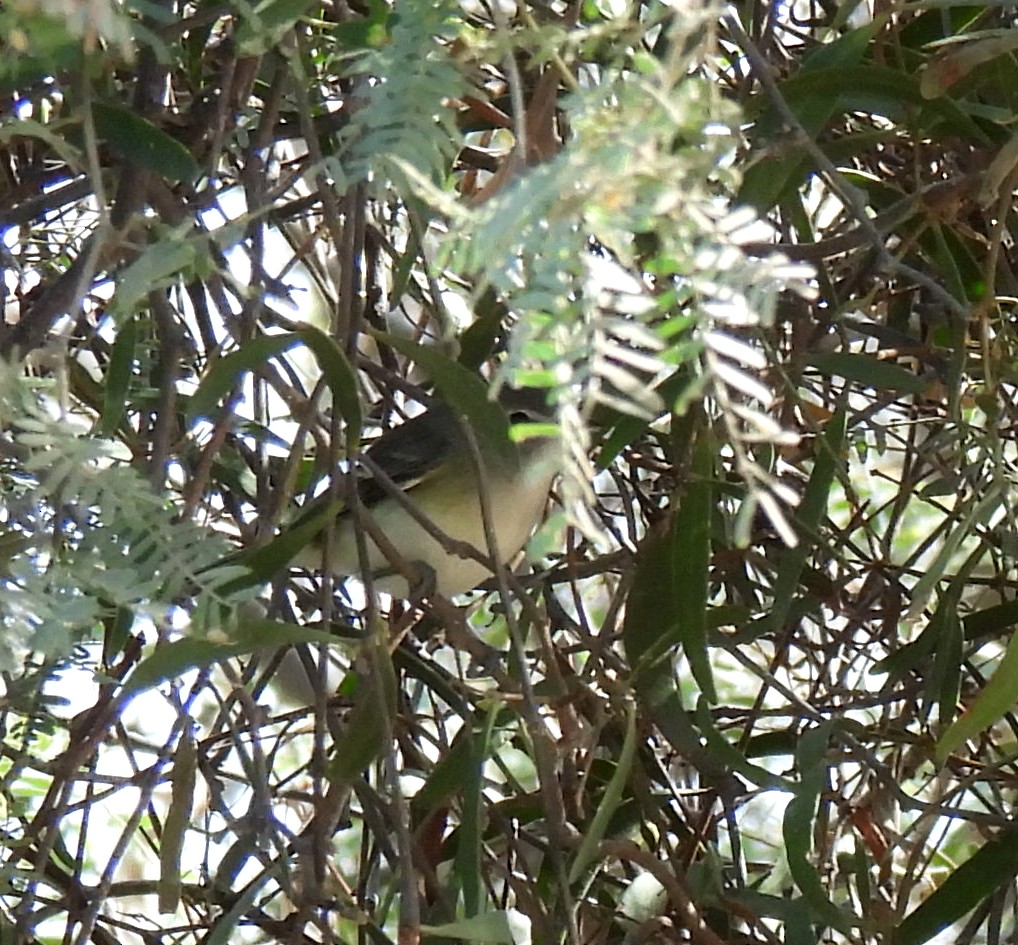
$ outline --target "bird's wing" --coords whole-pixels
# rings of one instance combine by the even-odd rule
[[[385,472],[394,483],[407,490],[424,479],[453,454],[462,451],[462,438],[459,433],[459,426],[451,410],[443,404],[436,403],[427,412],[412,418],[388,431],[368,447],[365,454]],[[358,493],[363,504],[369,507],[387,495],[387,489],[369,475],[358,481]]]

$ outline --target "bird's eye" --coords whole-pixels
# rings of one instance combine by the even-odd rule
[[[533,418],[528,411],[521,409],[516,409],[510,412],[509,417],[511,424],[517,424],[531,422]]]

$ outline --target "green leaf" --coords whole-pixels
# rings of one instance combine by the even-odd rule
[[[337,407],[346,422],[347,443],[352,445],[360,440],[363,418],[356,373],[343,350],[331,336],[310,325],[302,325],[294,334],[314,354]]]
[[[813,914],[815,922],[825,924],[847,935],[851,923],[847,915],[828,898],[823,881],[812,862],[812,842],[817,806],[826,782],[827,751],[834,723],[824,722],[802,733],[796,755],[796,760],[801,780],[795,795],[786,808],[783,819],[783,834],[786,858],[791,875],[804,897],[804,903]]]
[[[237,643],[222,643],[192,638],[186,638],[158,647],[152,655],[141,661],[126,681],[121,692],[123,697],[128,697],[172,679],[178,678],[185,673],[250,652],[250,648]]]
[[[110,360],[103,386],[103,408],[98,425],[98,432],[104,436],[112,436],[120,425],[124,417],[130,385],[133,375],[138,334],[138,320],[132,315],[121,325],[111,351]]]
[[[236,942],[238,937],[237,930],[238,925],[245,926],[252,906],[262,893],[263,889],[271,880],[275,880],[290,866],[285,857],[280,857],[273,861],[244,886],[239,895],[232,892],[237,887],[235,883],[227,883],[224,876],[221,887],[219,871],[215,877],[214,887],[231,890],[230,906],[218,916],[203,945],[229,945]],[[254,851],[249,839],[245,837],[236,842],[232,848],[238,849],[237,859],[249,860]],[[223,860],[230,854],[229,850]]]
[[[961,669],[963,658],[963,637],[956,595],[948,593],[943,595],[930,623],[930,627],[935,629],[937,640],[932,671],[924,681],[923,716],[928,718],[928,712],[933,703],[937,703],[941,725],[954,718],[960,689]]]
[[[889,674],[888,686],[903,678],[908,672],[917,668],[922,661],[926,660],[935,649],[937,638],[936,629],[928,625],[917,638],[901,647],[899,649],[873,664],[869,671],[874,674]]]
[[[1000,888],[1011,883],[1018,872],[1018,830],[1003,830],[995,839],[985,844],[971,857],[954,870],[941,885],[902,921],[895,930],[892,939],[893,945],[921,945],[931,939],[995,893]]]
[[[755,917],[773,917],[781,920],[785,926],[782,941],[785,945],[816,945],[818,938],[810,923],[810,912],[801,897],[786,898],[765,894],[748,887],[726,890],[726,899],[739,904]]]
[[[871,22],[855,29],[851,29],[830,42],[817,45],[803,57],[799,74],[821,71],[827,69],[842,69],[856,66],[862,61],[870,41],[884,29],[884,18],[876,18]]]
[[[359,440],[362,423],[362,412],[358,392],[356,374],[343,351],[330,336],[309,325],[305,325],[295,331],[256,337],[217,361],[208,372],[191,398],[187,410],[189,420],[201,416],[212,416],[221,400],[239,384],[242,375],[258,368],[268,360],[277,357],[299,344],[303,344],[313,353],[333,396],[334,401],[346,421],[348,442]]]
[[[959,256],[953,249],[957,250],[957,239],[950,238],[951,230],[934,224],[923,236],[922,243],[929,253],[932,267],[948,292],[960,301],[967,301],[967,285],[971,285],[972,281],[964,277],[961,270],[961,264],[964,260],[964,256]],[[982,272],[977,275],[981,282]]]
[[[956,37],[930,45],[938,50],[938,55],[920,72],[920,90],[925,97],[932,98],[948,93],[951,87],[977,67],[995,58],[1012,52],[1018,43],[1018,35],[1009,30],[988,30],[970,33],[967,37]]]
[[[819,533],[819,526],[826,512],[830,495],[830,488],[843,452],[847,418],[845,408],[839,408],[827,423],[822,437],[817,441],[817,451],[812,472],[801,503],[796,511],[796,519],[803,539],[796,547],[784,549],[774,583],[774,599],[767,623],[772,629],[781,630],[789,613],[811,550],[811,537]]]
[[[608,469],[622,450],[636,439],[649,425],[647,418],[622,413],[599,406],[595,411],[594,425],[609,427],[600,444],[596,459],[597,469]],[[680,406],[686,397],[700,395],[700,381],[692,370],[689,364],[684,364],[656,388],[663,401],[677,413],[682,413]]]
[[[632,584],[627,597],[622,636],[628,661],[638,676],[660,662],[677,643],[676,620],[672,590],[671,563],[674,556],[675,531],[668,525],[658,524],[641,542]]]
[[[0,578],[6,579],[11,576],[11,566],[13,561],[31,546],[31,539],[21,531],[5,530],[0,530]]]
[[[1014,628],[1018,621],[1018,599],[998,604],[970,614],[963,619],[965,638],[971,640],[993,635]]]
[[[951,724],[938,741],[935,752],[935,758],[938,764],[943,764],[951,753],[966,741],[977,736],[995,723],[1013,708],[1018,698],[1018,634],[1014,634],[1009,641],[1003,657],[993,674],[961,716]]]
[[[926,391],[930,384],[927,380],[896,364],[865,354],[846,352],[818,352],[811,355],[807,363],[824,374],[830,376],[841,376],[847,380],[880,390],[902,391],[906,393],[919,394]]]
[[[87,64],[89,57],[83,54],[81,39],[70,30],[71,17],[29,12],[43,8],[5,4],[0,9],[0,34],[5,40],[4,56],[0,56],[0,88],[6,94],[23,94],[28,87],[35,86],[56,75],[67,73],[74,74]],[[25,49],[14,52],[14,44],[10,41],[16,36],[25,45]],[[15,130],[21,126],[24,120],[20,119],[9,127]]]
[[[912,114],[919,108],[919,126],[925,130],[936,128],[939,136],[947,130],[968,140],[985,146],[991,143],[983,129],[948,96],[928,102],[922,95],[917,78],[899,69],[859,61],[866,30],[880,25],[876,19],[872,25],[856,31],[829,45],[837,47],[827,53],[827,46],[820,46],[813,55],[811,65],[822,63],[826,68],[803,67],[778,86],[786,103],[808,134],[817,141],[829,120],[836,114],[859,112],[893,118]],[[788,156],[780,150],[781,158],[769,157],[750,165],[744,176],[738,199],[764,212],[781,201],[782,197],[801,184],[812,167],[811,159],[796,152]],[[766,142],[782,132],[784,123],[764,96],[758,96],[757,136]],[[829,142],[818,140],[819,146],[827,152]],[[831,152],[838,148],[839,141],[831,143]],[[754,102],[748,110],[752,118]]]
[[[356,704],[349,715],[343,733],[335,744],[334,753],[327,770],[327,777],[334,783],[348,783],[354,780],[388,748],[392,732],[392,721],[396,713],[397,693],[397,680],[391,656],[383,642],[373,641],[366,645],[364,653],[368,668],[364,673],[358,672],[359,682]]]
[[[780,84],[781,90],[793,112],[799,115],[808,102],[822,101],[831,102],[838,113],[855,111],[892,117],[904,113],[909,106],[921,106],[920,126],[931,129],[936,123],[948,126],[938,130],[941,135],[948,129],[974,142],[990,144],[985,132],[947,96],[929,102],[921,94],[919,78],[896,68],[869,62],[849,67],[843,66],[828,69],[802,70]]]
[[[191,671],[242,655],[247,655],[264,648],[301,643],[335,644],[340,641],[337,637],[318,629],[261,618],[247,619],[238,627],[233,639],[227,642],[218,642],[206,639],[185,638],[157,647],[153,653],[141,661],[125,682],[120,694],[122,698],[127,698]]]
[[[679,681],[674,669],[673,656],[678,639],[672,564],[679,540],[674,528],[659,526],[647,534],[641,543],[632,583],[627,597],[622,636],[628,662],[633,667],[634,687],[638,699],[645,707],[673,747],[706,769],[720,773],[724,769],[702,750],[702,735],[696,730],[683,703]]]
[[[689,662],[692,673],[702,691],[713,704],[717,699],[707,648],[708,581],[711,552],[710,531],[714,505],[714,445],[706,427],[701,427],[694,448],[690,479],[673,520],[672,561],[672,576],[677,622],[677,637]]]
[[[103,651],[103,665],[110,666],[123,650],[128,640],[130,631],[134,624],[135,615],[132,609],[124,606],[118,606],[104,618]]]
[[[607,787],[587,830],[584,834],[568,875],[568,881],[571,885],[577,881],[594,858],[597,849],[604,837],[609,823],[621,801],[624,789],[628,781],[637,747],[637,715],[634,703],[628,702],[626,706],[626,726],[623,745]]]
[[[726,768],[740,774],[753,784],[771,789],[794,792],[795,788],[794,782],[750,762],[745,754],[727,740],[718,730],[711,715],[710,707],[706,699],[701,698],[697,703],[695,716],[698,729],[703,734],[712,757]],[[759,736],[757,738],[772,737],[772,744],[782,738],[788,739],[787,733],[767,733],[767,736]],[[786,744],[781,744],[782,754],[792,754],[792,748]],[[757,741],[751,740],[750,745],[759,753],[762,745]]]
[[[470,707],[464,696],[444,668],[439,669],[431,657],[404,647],[398,647],[393,654],[393,661],[402,678],[415,681],[430,691],[433,696],[443,701],[457,714],[465,719],[471,716]],[[427,783],[414,796],[410,806],[427,805],[430,797]],[[419,630],[423,631],[429,625],[425,622],[419,625]],[[502,724],[508,724],[506,719],[502,719]],[[506,710],[507,717],[512,715]],[[437,762],[436,771],[441,763]]]
[[[474,756],[475,721],[468,719],[453,740],[449,748],[438,760],[420,790],[416,792],[411,800],[410,805],[414,820],[419,822],[448,801],[466,787]]]
[[[162,239],[147,247],[139,256],[117,275],[115,292],[111,307],[115,314],[128,317],[135,315],[140,301],[152,290],[166,284],[181,273],[192,268],[196,260],[196,245],[191,239]]]
[[[283,529],[272,540],[261,546],[241,551],[235,558],[236,563],[244,567],[247,572],[223,584],[219,589],[223,595],[230,596],[246,588],[255,587],[265,583],[284,570],[305,547],[324,531],[330,522],[345,510],[346,504],[342,499],[333,502],[313,503],[314,511],[303,516],[295,523]]]
[[[475,917],[481,913],[484,893],[482,862],[483,827],[485,822],[484,807],[484,764],[491,757],[494,731],[502,712],[502,706],[492,704],[481,731],[475,733],[465,724],[466,739],[464,743],[469,753],[460,771],[463,793],[454,868],[462,893],[464,911],[467,917]]]
[[[440,936],[468,940],[475,943],[492,943],[492,945],[530,945],[529,920],[514,910],[500,910],[440,925],[421,925],[421,931],[424,936]]]
[[[359,19],[351,19],[337,24],[334,28],[334,35],[341,46],[351,50],[360,50],[380,47],[389,41],[389,25],[394,16],[385,0],[368,0],[368,15]],[[399,293],[395,292],[393,297],[399,297]]]
[[[157,887],[158,895],[158,909],[161,915],[175,912],[180,902],[182,884],[181,873],[181,858],[184,836],[190,824],[195,794],[197,759],[196,748],[190,722],[188,721],[177,745],[171,776],[171,798],[160,837],[159,853],[160,871]]]
[[[678,500],[678,507],[665,525],[660,524],[647,534],[641,544],[633,582],[628,596],[622,636],[629,662],[639,672],[649,670],[678,645],[682,645],[700,688],[712,701],[716,698],[707,655],[707,587],[710,556],[710,522],[713,511],[713,444],[706,426],[695,421],[691,413],[672,435],[685,437],[678,449],[692,454],[691,480]]]
[[[965,540],[977,534],[979,527],[987,523],[1007,499],[1000,479],[995,479],[985,487],[983,497],[973,506],[968,506],[961,519],[942,540],[941,546],[936,558],[923,571],[910,596],[910,604],[905,620],[915,620],[921,615],[935,587],[941,579]]]
[[[802,181],[811,166],[809,158],[798,152],[787,158],[770,158],[751,164],[745,172],[738,199],[764,211],[781,202],[784,195]],[[876,26],[875,22],[868,26],[848,33],[833,42],[819,46],[805,58],[798,74],[820,73],[832,69],[841,70],[858,64],[864,54],[869,31]],[[815,139],[838,108],[837,94],[810,97],[786,99],[805,131]],[[783,123],[770,105],[757,121],[757,133],[768,138],[776,134]]]
[[[936,640],[932,671],[922,673],[924,684],[922,716],[925,720],[933,704],[938,704],[941,727],[949,724],[956,714],[960,687],[963,656],[964,633],[959,613],[961,602],[969,588],[972,574],[980,564],[987,551],[986,545],[980,542],[958,569],[944,592],[924,634],[932,634]]]
[[[245,57],[258,57],[277,45],[316,0],[264,0],[242,19],[233,36],[239,55]]]
[[[172,181],[191,182],[198,176],[199,167],[195,159],[184,145],[132,109],[97,102],[92,105],[92,114],[97,136],[105,141],[117,152],[138,166],[149,169]]]
[[[488,287],[473,304],[474,321],[462,333],[459,338],[459,362],[470,370],[477,370],[490,358],[508,313],[505,305],[493,288]],[[401,270],[406,267],[405,281],[409,278],[410,269],[401,258],[399,265]]]
[[[79,151],[59,135],[55,133],[56,123],[52,126],[48,126],[32,119],[22,118],[0,129],[0,143],[7,144],[13,139],[32,137],[36,138],[53,150],[67,165],[67,170],[77,173],[81,168],[82,161]]]
[[[278,334],[260,335],[245,342],[237,349],[213,362],[197,388],[190,398],[187,407],[187,416],[190,421],[200,417],[211,418],[216,415],[221,401],[240,384],[242,376],[261,367],[264,363],[288,351],[301,342],[292,331]]]

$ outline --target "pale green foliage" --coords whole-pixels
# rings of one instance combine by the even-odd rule
[[[565,445],[565,503],[581,527],[589,523],[584,511],[591,471],[585,459],[589,440],[579,407],[591,399],[650,419],[671,407],[655,391],[685,363],[699,376],[696,395],[711,395],[749,488],[751,506],[761,505],[790,544],[795,539],[781,508],[795,497],[780,488],[764,461],[754,457],[752,443],[778,443],[789,439],[768,415],[772,391],[758,379],[768,361],[753,340],[754,329],[770,325],[781,291],[806,291],[807,270],[775,257],[753,258],[738,249],[739,233],[754,217],[731,206],[740,177],[734,169],[740,112],[710,81],[688,76],[686,59],[676,53],[660,63],[637,58],[639,70],[626,58],[617,69],[603,68],[565,102],[572,137],[556,158],[520,174],[504,190],[474,209],[453,204],[418,175],[418,192],[451,217],[442,263],[481,286],[491,285],[520,317],[514,327],[504,373],[516,382],[550,386],[557,392]],[[698,22],[670,23],[672,48],[686,48]]]
[[[345,71],[359,80],[357,105],[348,127],[341,133],[339,154],[327,160],[328,171],[347,184],[377,177],[388,162],[406,162],[434,181],[442,180],[458,148],[458,135],[448,101],[465,92],[465,83],[449,52],[448,40],[455,31],[457,5],[446,2],[403,4],[391,19],[387,43],[359,54]]]
[[[213,567],[222,560],[228,545],[193,522],[176,520],[172,506],[153,491],[114,443],[89,434],[78,418],[63,413],[48,387],[23,378],[13,368],[0,367],[0,390],[10,451],[21,459],[18,468],[3,471],[4,525],[7,536],[21,547],[6,564],[0,603],[0,624],[3,634],[0,667],[11,668],[21,651],[34,650],[59,656],[81,635],[90,635],[120,608],[126,608],[135,616],[161,621],[181,596],[197,594],[199,603],[212,596],[225,617],[228,601],[218,599],[214,587],[232,576],[233,568]]]

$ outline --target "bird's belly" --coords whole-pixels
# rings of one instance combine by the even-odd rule
[[[491,577],[491,571],[482,563],[447,550],[410,513],[394,500],[386,498],[372,510],[372,520],[391,542],[406,564],[420,572],[421,581],[426,587],[433,577],[435,590],[447,597],[465,593]],[[498,551],[503,560],[508,560],[521,549],[540,518],[547,499],[547,488],[528,494],[513,483],[494,480],[488,488],[488,499],[497,537]],[[446,491],[438,481],[423,483],[413,490],[417,501],[429,510],[428,521],[451,540],[469,545],[487,556],[491,555],[485,533],[480,500],[476,494],[452,496],[446,502]],[[407,582],[365,531],[369,563],[375,590],[401,597],[407,596],[410,589]],[[352,522],[346,518],[336,530],[331,568],[337,573],[357,575],[360,571]]]

